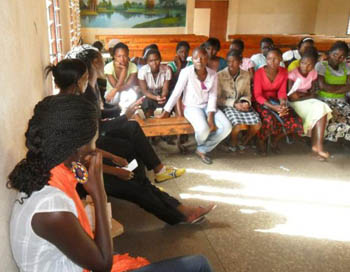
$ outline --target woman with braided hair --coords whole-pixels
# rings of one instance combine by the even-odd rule
[[[68,272],[83,271],[110,271],[114,272],[133,271],[211,271],[209,264],[203,256],[190,256],[165,261],[149,265],[147,260],[139,257],[133,258],[127,255],[113,255],[113,245],[110,233],[106,208],[107,198],[103,185],[102,166],[102,154],[95,151],[95,142],[98,136],[98,121],[99,114],[95,106],[81,96],[71,95],[48,96],[36,105],[26,133],[26,145],[28,149],[25,159],[19,162],[9,176],[8,187],[19,191],[18,199],[15,203],[13,208],[10,225],[10,239],[13,255],[20,271]],[[82,203],[75,189],[78,182],[82,184],[93,200],[95,208],[95,232],[93,233]]]
[[[182,204],[176,199],[152,185],[145,173],[145,165],[149,170],[153,169],[156,174],[156,182],[164,181],[167,176],[173,178],[181,174],[177,173],[182,170],[163,166],[144,134],[137,122],[129,121],[124,117],[120,117],[112,120],[104,121],[100,121],[100,136],[96,144],[100,148],[104,150],[104,176],[105,188],[108,195],[118,198],[133,202],[167,223],[172,225],[180,223],[190,223],[203,222],[204,216],[216,206],[211,204],[207,207],[190,207]],[[85,60],[89,71],[89,85],[88,89],[96,85],[96,76],[98,72],[94,71],[98,65],[94,64],[96,58],[92,58],[96,51],[91,49],[86,49],[76,56]],[[73,59],[65,59],[57,64],[57,66],[50,66],[48,70],[54,70],[54,74],[56,85],[61,88],[64,84],[56,79],[69,80],[67,69],[63,72],[61,68],[65,62],[73,61]],[[117,168],[115,164],[123,166],[134,159],[138,161],[138,167],[132,172],[123,169]],[[71,86],[61,90],[62,93],[67,93],[74,89],[79,89],[76,83],[79,79],[71,82]],[[120,170],[128,173],[124,177],[119,174]],[[85,96],[88,91],[80,90]],[[166,168],[162,170],[158,170],[160,168]],[[161,173],[157,175],[157,171]]]

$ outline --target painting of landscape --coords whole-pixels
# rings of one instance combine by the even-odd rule
[[[186,24],[186,0],[80,0],[80,8],[81,26],[85,28],[141,28],[174,27],[184,27]]]

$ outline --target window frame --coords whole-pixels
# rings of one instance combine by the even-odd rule
[[[60,16],[60,0],[46,0],[47,10],[48,31],[49,43],[50,58],[49,63],[56,64],[63,59],[63,54],[62,31],[62,26]]]

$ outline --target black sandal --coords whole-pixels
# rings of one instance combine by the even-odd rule
[[[200,153],[197,151],[194,153],[200,158],[202,162],[209,165],[212,164],[212,161],[210,157],[209,157],[205,154]]]

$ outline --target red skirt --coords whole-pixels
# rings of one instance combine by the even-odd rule
[[[302,135],[304,131],[303,130],[303,124],[301,119],[292,108],[289,107],[289,114],[280,118],[284,121],[284,125],[281,124],[271,112],[263,107],[259,103],[254,103],[254,107],[259,114],[261,119],[262,124],[261,128],[257,134],[260,139],[265,140],[268,136],[273,135],[278,135],[283,133],[282,126],[284,126],[287,134],[295,134]]]

